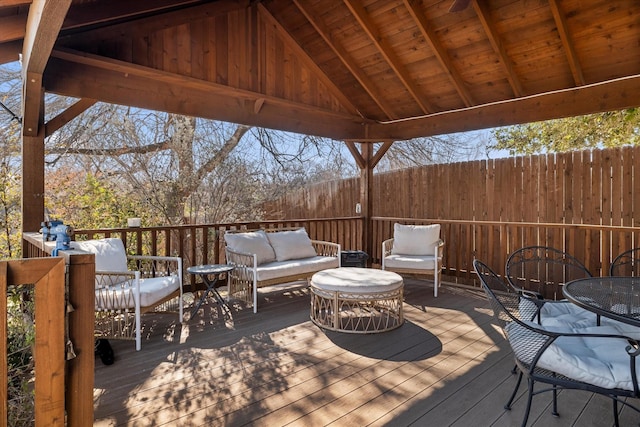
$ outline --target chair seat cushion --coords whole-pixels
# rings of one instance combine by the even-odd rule
[[[340,265],[337,257],[315,256],[310,258],[284,261],[277,261],[261,265],[257,269],[257,281],[265,281],[282,277],[312,273],[322,270],[332,268],[336,268]]]
[[[436,267],[435,256],[431,255],[403,255],[393,254],[385,257],[385,269],[402,268],[420,270],[435,270]]]
[[[134,286],[135,280],[129,280],[120,284],[96,291],[95,294],[96,309],[110,310],[127,308],[131,309],[135,308],[135,303],[132,286]],[[153,306],[160,301],[170,295],[180,287],[180,282],[178,276],[166,276],[160,277],[140,279],[140,303],[141,307]]]
[[[608,389],[616,389],[633,390],[628,354],[625,348],[630,345],[625,338],[575,337],[559,337],[544,351],[539,360],[537,366],[557,373],[572,379]],[[538,334],[512,321],[506,328],[511,346],[519,359],[529,362],[533,354],[527,348],[527,343],[533,342]],[[617,328],[606,326],[579,328],[565,327],[560,328],[544,327],[548,330],[559,332],[604,334],[613,335],[619,335]],[[640,359],[636,364],[640,371]],[[539,324],[533,326],[540,328]]]

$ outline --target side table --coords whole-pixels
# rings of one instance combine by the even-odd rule
[[[223,264],[210,264],[208,265],[200,265],[187,268],[187,272],[194,275],[200,276],[206,287],[201,297],[191,315],[192,318],[197,312],[206,299],[208,294],[212,293],[218,304],[219,304],[230,313],[230,309],[222,297],[216,289],[216,285],[220,278],[220,276],[233,270],[235,267],[231,265]]]

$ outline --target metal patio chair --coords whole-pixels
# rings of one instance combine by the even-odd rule
[[[640,247],[621,252],[613,261],[610,266],[609,273],[610,276],[633,276],[635,277],[640,276]]]
[[[540,299],[561,299],[562,286],[569,281],[593,276],[585,266],[577,259],[569,254],[558,249],[542,246],[528,246],[517,250],[510,254],[506,262],[505,268],[506,278],[513,288],[532,297]]]
[[[519,373],[518,379],[514,390],[505,406],[509,411],[514,400],[522,378],[526,376],[528,384],[527,405],[522,423],[525,427],[529,417],[533,396],[549,391],[553,393],[552,413],[557,416],[557,389],[578,389],[601,394],[612,399],[615,425],[619,427],[618,402],[640,413],[640,409],[621,399],[628,397],[640,397],[640,392],[636,373],[640,365],[637,360],[640,350],[640,344],[637,340],[618,334],[615,328],[604,326],[581,328],[548,328],[527,320],[531,314],[521,311],[521,299],[526,298],[516,292],[498,292],[500,279],[488,266],[475,259],[474,267],[493,310],[494,317],[500,326],[511,347]],[[535,382],[548,384],[550,386],[534,391]]]

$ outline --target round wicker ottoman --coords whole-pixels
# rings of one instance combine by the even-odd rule
[[[310,318],[316,325],[329,330],[351,333],[375,333],[387,331],[397,328],[403,324],[403,281],[401,276],[392,272],[374,269],[360,268],[337,268],[321,271],[313,275],[310,283],[311,297],[311,307]]]

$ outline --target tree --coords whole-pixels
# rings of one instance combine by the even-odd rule
[[[597,148],[614,147],[626,145],[637,145],[640,141],[640,110],[635,108],[625,110],[539,122],[500,128],[493,131],[493,135],[496,141],[490,148],[498,150],[508,150],[511,155],[524,155],[548,152],[560,152],[590,148]]]

